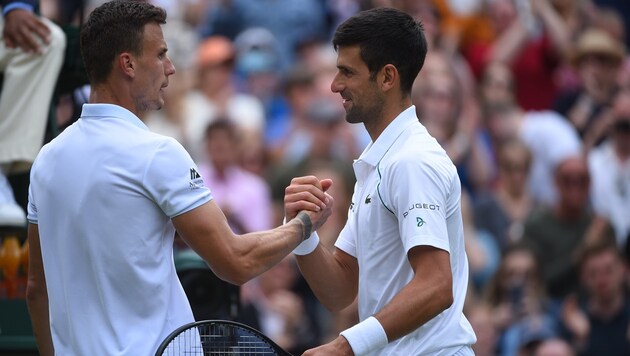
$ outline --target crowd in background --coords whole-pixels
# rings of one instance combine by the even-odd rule
[[[457,167],[464,189],[463,209],[470,273],[469,296],[465,311],[477,334],[476,355],[630,355],[630,301],[627,294],[630,278],[626,267],[630,254],[630,59],[626,51],[630,46],[630,1],[618,0],[155,0],[169,15],[164,32],[177,73],[170,79],[164,108],[143,118],[151,130],[176,138],[197,162],[204,180],[236,233],[255,231],[282,225],[284,189],[294,176],[310,174],[333,180],[334,213],[319,233],[322,243],[331,248],[346,219],[354,182],[352,163],[370,141],[363,128],[346,123],[340,96],[332,93],[329,87],[336,72],[336,55],[329,41],[337,25],[358,11],[378,6],[398,7],[422,21],[430,47],[425,64],[414,84],[413,99],[420,120],[444,148]],[[296,353],[326,341],[357,321],[355,308],[332,314],[318,304],[303,281],[291,256],[280,264],[240,289],[240,311],[233,317],[256,327],[287,349]],[[56,124],[62,129],[76,120],[90,88],[80,86],[54,103]],[[72,1],[41,1],[42,14],[57,23],[77,22]],[[99,2],[87,1],[84,15]]]

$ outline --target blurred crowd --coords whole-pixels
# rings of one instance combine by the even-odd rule
[[[630,1],[621,0],[154,0],[169,16],[164,32],[177,72],[168,83],[165,108],[143,118],[151,130],[176,138],[190,153],[235,232],[257,231],[282,224],[284,189],[294,176],[311,174],[333,180],[334,213],[319,233],[322,242],[331,248],[346,219],[354,182],[352,163],[370,141],[363,128],[346,123],[340,97],[329,88],[336,71],[336,55],[329,41],[337,25],[360,10],[381,6],[401,8],[422,22],[430,46],[426,61],[414,84],[413,101],[421,122],[441,144],[456,165],[465,191],[463,205],[467,252],[471,274],[465,312],[477,333],[476,355],[488,355],[630,355],[630,276],[626,267],[630,257],[630,117]],[[233,317],[256,327],[287,349],[296,353],[326,341],[357,321],[356,310],[352,307],[335,314],[322,309],[303,281],[291,256],[285,261],[240,289],[240,311]],[[77,119],[90,87],[78,87],[58,99],[54,106],[56,126],[62,129]],[[77,23],[76,1],[41,1],[42,14],[56,23]],[[101,2],[85,2],[84,15]]]

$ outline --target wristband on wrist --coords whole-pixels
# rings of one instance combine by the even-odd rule
[[[307,255],[311,253],[316,249],[318,245],[320,240],[318,234],[314,231],[310,236],[310,237],[305,240],[298,245],[292,252],[296,255]]]
[[[355,356],[363,355],[381,348],[387,345],[388,341],[387,336],[380,322],[375,317],[371,316],[370,317],[348,329],[341,332],[340,335],[346,338],[352,349]]]
[[[316,249],[318,245],[320,240],[318,235],[316,231],[313,231],[309,238],[300,243],[292,252],[296,255],[306,255],[312,253]],[[283,219],[283,225],[287,223],[285,216]]]

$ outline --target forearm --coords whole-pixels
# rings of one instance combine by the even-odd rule
[[[235,239],[236,243],[233,251],[235,259],[238,261],[240,266],[247,265],[247,268],[240,268],[249,275],[244,278],[248,280],[262,273],[277,264],[293,250],[300,243],[309,237],[312,231],[312,224],[310,219],[307,214],[302,212],[298,216],[287,223],[274,229],[260,232],[253,232],[238,236]]]
[[[374,315],[380,322],[390,342],[399,338],[411,332],[435,317],[450,306],[453,302],[453,295],[452,274],[450,264],[449,253],[429,246],[417,246],[410,250],[408,254],[409,260],[414,272],[414,276],[410,282],[397,293],[395,297]]]
[[[390,342],[399,338],[411,332],[435,317],[450,306],[453,300],[450,279],[436,279],[431,283],[410,283],[405,287],[386,305],[375,316],[384,328]]]
[[[40,355],[45,356],[54,355],[54,351],[50,329],[49,320],[48,298],[45,290],[35,291],[30,287],[27,292],[27,305],[31,320],[33,329]]]
[[[542,1],[540,4],[539,16],[543,23],[546,30],[545,33],[549,35],[553,43],[553,47],[558,51],[560,55],[564,54],[569,48],[571,44],[570,33],[568,29],[568,26],[548,1]]]
[[[496,40],[486,60],[488,63],[496,61],[509,64],[518,54],[522,49],[525,44],[528,35],[526,29],[521,22],[517,20]]]
[[[301,272],[319,301],[329,310],[334,312],[343,309],[352,303],[357,295],[358,285],[358,267],[350,264],[351,262],[342,262],[337,259],[333,253],[321,244],[311,253],[306,255],[296,255],[296,259]],[[338,250],[336,253],[341,254]]]
[[[179,234],[195,252],[205,260],[216,275],[220,278],[231,283],[239,285],[244,283],[275,265],[287,255],[302,241],[305,236],[310,236],[312,227],[310,217],[306,212],[299,213],[297,217],[288,223],[275,229],[241,235],[234,235],[223,213],[214,202],[210,202],[172,219]]]

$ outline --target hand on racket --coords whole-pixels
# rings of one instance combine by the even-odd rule
[[[167,336],[158,348],[155,356],[178,356],[187,355],[204,356],[209,355],[270,356],[293,356],[281,348],[265,335],[253,328],[236,322],[221,320],[206,320],[187,324],[177,329]]]

